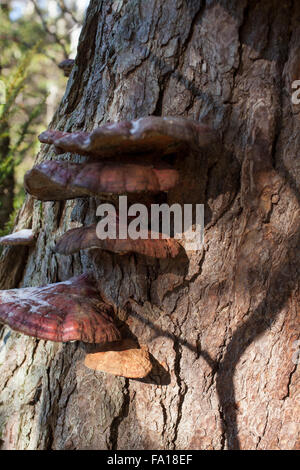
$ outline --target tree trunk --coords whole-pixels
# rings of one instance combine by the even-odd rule
[[[238,1],[214,0],[125,0],[111,1],[91,0],[81,38],[76,63],[60,107],[51,125],[62,130],[89,130],[103,123],[152,115],[184,116],[210,125],[221,132],[223,151],[205,155],[181,155],[178,163],[181,169],[181,190],[170,192],[169,202],[205,203],[205,243],[202,252],[192,252],[179,259],[164,261],[149,261],[137,255],[119,256],[103,252],[82,252],[78,255],[62,257],[52,253],[54,240],[72,226],[94,222],[98,200],[92,199],[43,204],[28,198],[20,216],[18,227],[31,224],[40,231],[37,246],[29,252],[4,251],[0,273],[1,287],[34,286],[65,279],[92,270],[100,280],[105,295],[116,306],[118,315],[142,344],[147,344],[156,364],[148,380],[130,380],[89,370],[83,365],[84,347],[81,343],[59,344],[32,339],[2,328],[0,348],[0,435],[3,449],[290,449],[299,448],[299,389],[298,346],[299,330],[299,182],[299,106],[291,104],[292,82],[300,77],[298,54],[300,43],[300,3],[292,0]],[[53,158],[53,148],[44,145],[37,161]]]

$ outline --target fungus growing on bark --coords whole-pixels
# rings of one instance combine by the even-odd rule
[[[58,342],[67,342],[77,340],[89,343],[103,343],[117,341],[121,336],[112,319],[112,307],[105,303],[100,296],[93,278],[87,275],[82,275],[61,283],[51,284],[44,287],[34,287],[0,291],[0,322],[6,324],[14,330],[36,338]]]
[[[101,194],[102,193],[110,193],[119,194],[126,193],[151,192],[156,193],[162,191],[167,191],[176,185],[178,178],[178,172],[173,168],[168,165],[161,163],[153,165],[149,163],[134,163],[130,162],[124,163],[113,162],[105,161],[82,164],[54,161],[47,161],[36,166],[25,175],[24,184],[28,193],[40,200],[62,200]]]
[[[69,135],[69,134],[70,133],[61,131],[55,130],[48,130],[40,135],[39,138],[42,143],[48,144],[52,144],[54,140],[56,140]],[[41,139],[41,136],[43,136],[43,139]]]
[[[30,229],[25,229],[5,236],[0,238],[0,245],[11,246],[31,246],[35,245],[36,240],[33,231]]]
[[[97,235],[97,224],[86,227],[75,228],[65,233],[58,241],[54,249],[56,253],[64,255],[70,255],[84,249],[99,249],[120,254],[135,253],[155,258],[174,258],[179,254],[181,247],[179,243],[174,239],[163,239],[161,233],[159,239],[151,239],[149,234],[147,239],[133,239],[128,236],[125,240],[118,237],[119,231],[119,221],[117,221],[116,228],[117,238],[112,238],[100,239]]]
[[[54,144],[58,152],[62,153],[68,152],[100,158],[123,154],[138,155],[142,153],[156,153],[163,155],[174,153],[185,147],[199,148],[208,146],[213,143],[218,139],[218,133],[214,130],[207,126],[194,121],[183,118],[175,117],[163,117],[151,116],[131,121],[126,121],[106,124],[89,132],[60,133],[60,131],[48,130],[42,133],[39,138],[42,143]]]
[[[43,143],[48,144],[52,144],[55,139],[58,139],[68,135],[70,134],[68,132],[56,131],[58,130],[53,131],[49,130],[50,131],[45,132],[39,136],[40,141]],[[56,146],[54,146],[55,152],[58,155],[64,153],[64,150]],[[41,136],[44,136],[43,140],[42,138],[41,140]]]
[[[64,60],[58,64],[58,67],[64,71],[64,75],[67,77],[69,77],[71,73],[75,63],[75,60],[71,59],[66,59]]]
[[[124,340],[119,343],[112,345],[99,352],[86,355],[85,362],[86,367],[93,370],[109,373],[118,376],[135,379],[144,378],[152,371],[152,365],[147,347],[142,345],[140,350],[132,340]]]

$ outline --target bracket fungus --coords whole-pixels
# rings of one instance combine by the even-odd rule
[[[32,287],[0,291],[0,322],[6,324],[14,330],[36,338],[58,342],[66,342],[78,340],[89,343],[106,343],[120,340],[121,336],[112,319],[112,307],[103,301],[99,293],[94,279],[88,275],[84,274],[64,282],[48,285],[44,287]]]
[[[54,249],[56,253],[64,255],[70,255],[84,249],[99,249],[120,254],[132,253],[132,252],[154,258],[175,258],[179,253],[181,249],[181,245],[174,239],[163,239],[161,233],[159,239],[154,239],[150,238],[150,232],[147,239],[133,239],[128,236],[124,239],[118,238],[112,238],[100,239],[97,235],[97,224],[88,226],[72,229],[65,233],[58,241]],[[116,228],[116,234],[120,234],[119,225],[119,221],[117,221]]]
[[[84,362],[87,368],[97,371],[100,371],[123,377],[134,379],[144,378],[152,371],[152,365],[147,346],[141,346],[140,350],[134,342],[130,340],[124,340],[119,343],[112,345],[99,352],[87,354]]]
[[[150,116],[131,121],[125,121],[114,123],[109,123],[97,128],[90,132],[78,132],[70,133],[53,130],[48,130],[44,132],[38,137],[42,143],[53,144],[58,154],[68,152],[99,158],[127,154],[156,153],[160,156],[177,152],[184,147],[189,147],[196,148],[209,146],[218,139],[218,133],[209,127],[198,122],[184,118],[174,117],[164,117]]]
[[[80,164],[67,162],[51,161],[47,161],[36,166],[25,175],[24,184],[28,193],[40,200],[61,200],[98,195],[105,193],[121,194],[126,193],[152,192],[155,193],[167,191],[176,185],[178,181],[178,172],[173,168],[168,165],[161,163],[155,165],[148,163],[134,163],[130,162],[124,163],[113,162],[105,160],[105,161]]]
[[[9,246],[34,246],[36,241],[35,236],[32,230],[30,229],[23,229],[23,230],[10,234],[0,238],[0,245]]]
[[[64,76],[69,77],[71,73],[75,63],[75,60],[73,59],[66,59],[64,60],[58,64],[58,67],[64,71]]]

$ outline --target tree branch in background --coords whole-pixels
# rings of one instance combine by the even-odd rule
[[[37,4],[36,0],[31,0],[31,1],[34,6],[35,10],[39,17],[46,32],[55,39],[56,43],[62,48],[65,58],[68,58],[68,52],[63,40],[55,31],[51,31],[47,22],[44,17],[43,13]]]
[[[82,22],[77,19],[72,11],[73,10],[68,9],[65,4],[64,0],[58,0],[58,4],[63,14],[66,15],[66,14],[70,16],[74,24],[78,25],[82,24],[80,23]]]

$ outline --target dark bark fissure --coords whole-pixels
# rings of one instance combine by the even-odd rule
[[[175,351],[175,357],[174,370],[177,382],[179,398],[177,407],[177,418],[175,424],[174,431],[173,448],[176,449],[176,443],[178,435],[178,429],[180,422],[182,418],[182,410],[185,396],[188,391],[188,386],[181,378],[180,361],[181,363],[181,347],[177,338],[175,338],[173,347]]]
[[[125,382],[123,394],[124,397],[122,405],[120,409],[119,415],[114,418],[111,424],[110,430],[109,443],[108,448],[111,450],[117,450],[118,448],[118,435],[120,423],[127,417],[129,412],[130,401],[129,380],[125,378]]]

